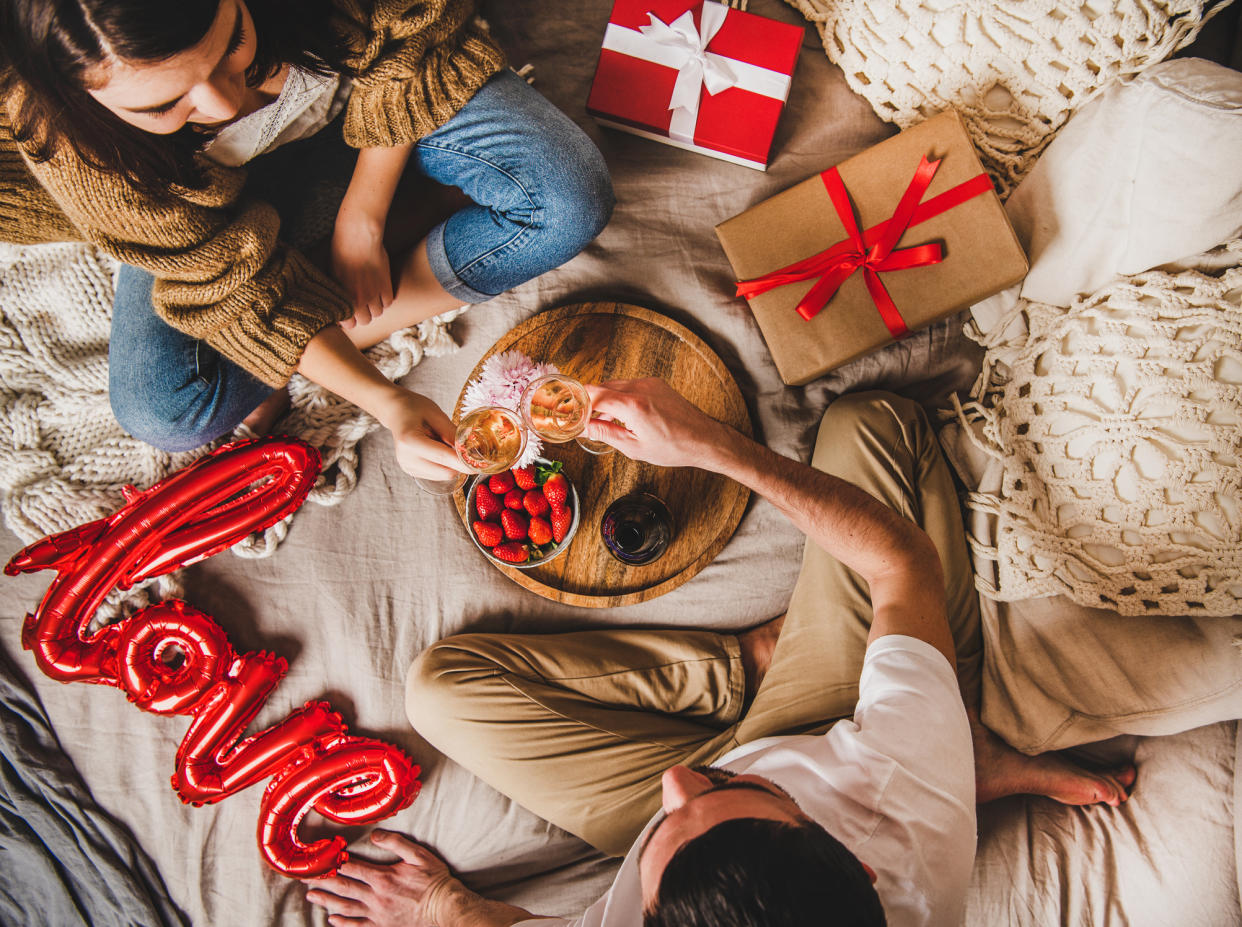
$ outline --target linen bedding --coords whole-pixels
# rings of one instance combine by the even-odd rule
[[[290,670],[255,720],[256,729],[276,722],[308,699],[327,698],[356,733],[383,738],[406,749],[423,768],[423,790],[413,805],[382,825],[430,843],[473,888],[544,914],[576,915],[606,889],[616,865],[498,794],[437,753],[407,726],[403,708],[405,671],[417,652],[439,638],[462,631],[553,631],[617,625],[679,625],[738,630],[784,611],[800,563],[803,538],[767,502],[753,501],[729,545],[695,579],[642,606],[589,611],[551,603],[518,587],[481,560],[448,501],[419,492],[397,466],[383,433],[363,439],[357,487],[334,509],[304,508],[274,556],[255,561],[223,553],[186,571],[186,599],[221,623],[237,650],[269,650],[288,658]],[[748,402],[757,436],[780,452],[806,459],[825,406],[845,390],[888,387],[939,408],[952,390],[966,389],[979,369],[980,350],[961,335],[961,319],[935,327],[800,389],[784,388],[744,302],[733,298],[730,270],[712,231],[716,223],[892,133],[824,57],[810,29],[767,174],[594,127],[582,110],[609,7],[607,0],[484,5],[493,29],[515,63],[534,63],[536,87],[592,134],[608,161],[618,196],[616,216],[598,240],[566,266],[470,311],[452,323],[461,351],[425,360],[402,381],[450,408],[469,371],[497,338],[537,310],[596,297],[627,300],[665,312],[703,337],[724,358]],[[968,921],[976,923],[1158,924],[1161,910],[1191,912],[1178,923],[1225,924],[1240,920],[1234,838],[1237,725],[1227,723],[1173,737],[1120,745],[1146,761],[1135,796],[1124,809],[1070,810],[1039,800],[1005,802],[986,814]],[[186,720],[140,713],[115,688],[55,684],[39,674],[18,642],[22,617],[40,600],[48,573],[0,581],[0,645],[31,680],[65,752],[94,797],[153,859],[176,907],[195,925],[295,925],[324,923],[321,914],[303,901],[304,887],[265,868],[256,849],[257,786],[207,808],[182,806],[167,783]],[[1170,867],[1188,856],[1212,877],[1149,881],[1133,897],[1131,872],[1191,872]],[[752,0],[750,11],[800,23],[799,14],[775,0]],[[9,533],[0,534],[0,556],[7,559],[21,544]],[[346,832],[361,856],[374,856],[356,829]],[[313,837],[330,829],[309,819],[303,831]]]

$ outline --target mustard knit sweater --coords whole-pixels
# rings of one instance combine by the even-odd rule
[[[278,238],[279,218],[269,203],[240,197],[246,171],[202,160],[208,183],[201,189],[152,198],[122,178],[87,166],[68,149],[39,164],[24,155],[9,131],[10,116],[0,106],[0,240],[18,243],[85,240],[125,263],[147,270],[157,278],[153,296],[156,312],[171,325],[199,339],[272,386],[283,385],[295,369],[309,340],[325,326],[348,317],[353,310],[341,286]],[[347,63],[357,74],[344,119],[345,140],[353,147],[383,147],[415,142],[447,122],[506,61],[474,14],[474,0],[335,0],[335,6],[352,22],[369,24],[350,39],[353,56]]]

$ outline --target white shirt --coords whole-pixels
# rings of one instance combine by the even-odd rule
[[[869,645],[860,679],[860,696],[853,720],[838,722],[826,734],[771,737],[743,745],[727,754],[716,764],[734,772],[764,776],[788,791],[802,809],[877,873],[876,887],[891,927],[954,927],[961,924],[976,848],[974,763],[970,728],[953,669],[942,654],[923,640],[888,634]],[[653,819],[628,853],[610,890],[577,920],[527,920],[520,927],[642,927],[642,910],[637,851]]]
[[[284,144],[312,136],[332,121],[346,105],[353,81],[336,74],[319,75],[291,66],[280,93],[271,103],[221,128],[203,152],[207,157],[221,165],[235,167]]]

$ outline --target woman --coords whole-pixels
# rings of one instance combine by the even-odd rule
[[[431,400],[389,383],[359,351],[399,329],[467,303],[481,302],[567,261],[601,231],[614,201],[601,155],[581,131],[512,72],[466,0],[0,0],[0,200],[22,204],[0,224],[0,237],[23,242],[64,238],[68,227],[121,261],[110,344],[110,396],[117,418],[130,433],[168,451],[190,449],[227,433],[244,419],[256,425],[279,409],[287,379],[295,370],[358,405],[392,431],[400,464],[411,475],[441,480],[462,467],[452,451],[452,424]],[[383,241],[395,190],[408,171],[460,188],[471,200],[391,265]],[[319,242],[330,247],[320,262],[302,255]]]

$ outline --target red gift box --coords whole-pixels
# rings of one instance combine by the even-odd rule
[[[761,170],[766,168],[779,117],[783,109],[804,32],[803,28],[726,7],[721,3],[678,0],[615,0],[586,109],[603,125]]]

